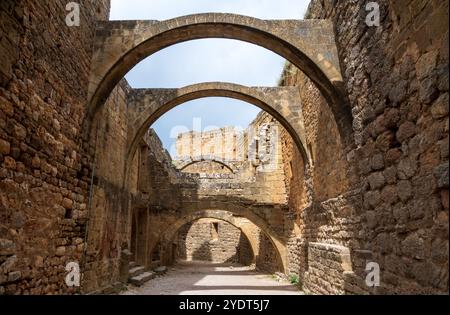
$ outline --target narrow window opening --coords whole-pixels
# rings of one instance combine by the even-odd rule
[[[219,224],[217,222],[213,222],[215,223],[212,223],[211,234],[211,240],[213,241],[217,241],[219,238]]]

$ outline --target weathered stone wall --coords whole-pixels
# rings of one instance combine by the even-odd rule
[[[244,263],[252,260],[252,257],[246,257],[243,250],[242,254],[240,249],[244,247],[249,248],[249,242],[238,228],[228,223],[217,220],[207,219],[201,219],[185,226],[178,232],[178,254],[176,259],[190,261],[205,261],[217,263]]]
[[[63,293],[74,293],[74,289],[68,289],[64,282],[66,262],[81,260],[86,223],[82,218],[87,208],[90,166],[81,148],[81,128],[86,106],[86,97],[96,20],[108,18],[109,1],[85,1],[82,6],[81,22],[80,27],[70,28],[65,25],[65,1],[13,1],[7,0],[0,3],[0,142],[0,264],[7,260],[0,272],[0,292],[20,294]]]
[[[243,166],[247,168],[250,162],[261,172],[268,170],[273,171],[277,169],[282,170],[281,137],[292,139],[289,134],[276,119],[266,112],[261,111],[245,130],[242,131],[235,127],[225,127],[201,132],[197,131],[192,131],[179,134],[176,143],[177,153],[174,159],[174,164],[180,169],[188,173],[195,173],[224,174],[232,172]]]
[[[289,265],[288,273],[297,275],[302,285],[313,278],[304,278],[309,266],[308,247],[308,242],[315,242],[348,245],[355,241],[356,221],[352,220],[351,216],[357,204],[351,202],[357,192],[350,189],[350,181],[355,182],[351,167],[346,160],[346,149],[342,146],[340,134],[329,107],[314,84],[302,73],[289,64],[285,70],[281,84],[298,86],[300,92],[305,128],[305,136],[311,156],[310,164],[306,165],[292,139],[287,132],[283,131],[281,139],[286,186],[288,194],[289,216],[291,223],[291,233],[287,242]],[[312,260],[323,256],[312,256]],[[335,273],[326,280],[331,280]]]
[[[133,210],[139,221],[147,222],[145,226],[139,227],[135,224],[143,233],[139,236],[140,232],[130,234],[138,236],[132,243],[132,252],[137,253],[138,262],[143,265],[149,267],[153,266],[156,262],[165,264],[175,262],[169,253],[163,251],[173,251],[172,239],[162,239],[162,236],[182,219],[199,211],[214,209],[221,211],[226,211],[254,219],[259,224],[263,223],[262,229],[271,229],[283,243],[286,228],[291,228],[284,223],[284,214],[286,207],[282,202],[286,198],[282,193],[285,184],[283,176],[274,176],[273,173],[261,174],[246,171],[244,166],[235,174],[187,174],[179,172],[174,166],[168,153],[164,150],[158,137],[153,131],[146,136],[140,152],[140,160],[146,163],[140,163],[138,178],[147,178],[138,182],[143,184],[139,189],[139,198],[135,199]],[[262,246],[263,254],[260,261],[262,269],[281,271],[279,256],[287,254],[283,250],[278,254],[270,241],[264,238],[265,242]],[[254,238],[258,245],[261,231],[256,230]],[[247,255],[241,255],[242,261],[253,262]],[[248,229],[254,229],[247,226],[250,222],[245,223],[240,220]],[[161,262],[162,254],[168,259]],[[182,247],[176,242],[178,248]]]
[[[315,89],[302,74],[288,75],[284,83],[298,85],[301,91],[305,122],[313,131],[307,131],[309,137],[316,137],[312,149],[314,162],[312,207],[297,209],[302,235],[307,242],[317,242],[349,246],[353,270],[345,273],[345,282],[338,271],[335,283],[340,283],[346,293],[427,293],[448,292],[448,1],[378,1],[381,9],[381,27],[368,27],[365,23],[366,16],[365,1],[311,1],[308,18],[330,18],[334,24],[344,80],[343,87],[353,114],[353,136],[354,148],[335,143],[336,135],[333,121],[329,122],[326,110],[320,110],[322,102]],[[330,276],[320,265],[325,265],[324,255],[309,249],[308,264],[316,282],[330,282]],[[381,265],[381,286],[372,291],[364,285],[366,263],[372,261]],[[325,145],[326,141],[320,134],[320,127],[332,135],[331,152]],[[335,165],[346,171],[335,175],[337,180],[327,178]],[[337,292],[335,286],[311,290],[321,294]],[[333,150],[336,158],[330,158]]]
[[[139,179],[139,192],[144,194],[145,199],[148,200],[148,206],[163,209],[178,209],[180,206],[181,196],[180,175],[173,165],[172,160],[169,154],[163,147],[159,138],[153,130],[150,130],[144,139],[143,147],[141,147],[139,171],[138,177]]]
[[[279,256],[276,252],[272,242],[269,239],[262,231],[258,231],[258,250],[256,256],[256,260],[255,264],[257,269],[261,271],[273,274],[280,271],[280,263]]]
[[[127,84],[123,81],[116,87],[103,108],[93,120],[92,131],[87,139],[84,121],[88,105],[87,98],[96,21],[107,19],[110,1],[83,1],[80,27],[68,27],[65,23],[65,1],[2,0],[0,4],[0,187],[0,294],[76,293],[65,285],[65,265],[70,261],[80,262],[84,275],[82,292],[108,288],[120,279],[120,256],[124,249],[139,251],[140,263],[149,266],[164,254],[160,237],[172,224],[197,211],[222,210],[253,219],[268,237],[257,242],[260,267],[271,270],[278,253],[287,272],[298,274],[309,293],[448,293],[448,2],[443,0],[405,1],[380,0],[381,26],[372,28],[366,25],[365,1],[313,0],[307,16],[316,19],[329,18],[334,25],[343,80],[339,86],[352,114],[353,124],[342,129],[341,121],[335,123],[330,107],[305,75],[288,67],[282,84],[298,86],[303,113],[298,103],[286,104],[298,135],[306,145],[310,161],[304,161],[286,132],[281,130],[281,147],[264,146],[264,140],[257,145],[280,159],[272,166],[250,150],[248,158],[233,174],[179,174],[158,139],[151,134],[139,143],[139,149],[128,166],[129,178],[123,178],[130,138],[134,138],[136,126],[127,125],[137,112],[130,109]],[[260,24],[253,20],[260,27],[279,25],[304,27],[305,34],[326,34],[325,43],[331,38],[326,22],[273,22]],[[381,268],[381,287],[369,291],[363,282],[366,262],[377,262]],[[152,29],[151,23],[112,23],[122,29],[116,35],[121,36],[134,27]],[[138,229],[145,238],[130,240],[133,220],[140,222]],[[256,145],[248,135],[236,140],[236,147]],[[272,119],[262,114],[253,125],[258,126]],[[249,35],[233,28],[233,35],[246,40]],[[230,16],[206,15],[208,19],[222,18],[226,23]],[[294,41],[309,50],[311,41]],[[228,29],[222,25],[216,29],[207,26],[212,33]],[[267,46],[281,52],[277,41]],[[102,83],[119,82],[114,76]],[[351,264],[342,265],[349,253]],[[124,51],[112,45],[113,53]],[[327,71],[328,78],[340,78]],[[134,43],[120,40],[121,46]],[[140,41],[149,34],[134,38]],[[275,245],[277,254],[269,252]],[[119,70],[131,65],[118,65]]]
[[[302,283],[304,274],[307,269],[307,256],[306,247],[305,227],[300,214],[302,210],[309,206],[312,201],[310,182],[311,179],[303,159],[291,137],[284,129],[281,134],[281,142],[285,179],[285,183],[288,201],[288,213],[286,213],[286,219],[285,223],[287,231],[287,247],[289,264],[286,273],[290,275],[295,275],[299,277],[300,283]]]
[[[129,191],[123,189],[123,172],[127,147],[127,108],[126,97],[130,88],[124,79],[113,91],[108,99],[95,127],[95,138],[96,146],[93,168],[92,186],[88,202],[91,206],[89,212],[84,216],[88,218],[87,244],[88,245],[82,265],[84,273],[83,290],[87,292],[107,288],[120,280],[120,260],[122,250],[128,249],[130,224],[128,201],[131,196]]]
[[[249,266],[253,264],[254,262],[254,253],[250,243],[246,236],[242,233],[241,234],[239,244],[240,244],[239,249],[239,263],[245,266]]]
[[[313,179],[312,190],[316,201],[324,201],[335,197],[349,190],[350,170],[346,158],[346,149],[343,144],[339,131],[332,112],[326,101],[317,88],[307,76],[290,64],[286,68],[281,84],[298,87],[301,100],[307,146],[310,152],[312,161],[311,170]],[[291,158],[287,157],[287,160],[291,160],[298,164],[301,160],[296,151],[290,154],[296,154]],[[286,139],[287,144],[286,147],[290,147],[292,140]],[[300,183],[304,183],[305,179],[299,178]],[[293,149],[288,148],[287,153],[293,151]]]
[[[361,234],[365,235],[363,247],[373,251],[373,260],[381,264],[383,284],[379,291],[384,293],[417,292],[448,292],[448,1],[404,1],[381,1],[382,26],[363,30],[355,25],[344,26],[343,15],[334,14],[326,8],[321,10],[312,7],[311,15],[316,17],[329,15],[337,24],[337,38],[345,75],[345,82],[354,117],[355,142],[358,147],[351,162],[360,161],[359,174],[365,190]],[[343,2],[337,11],[357,20],[362,10]],[[340,47],[352,47],[351,51]]]
[[[197,157],[214,156],[221,160],[229,160],[234,161],[239,159],[244,153],[238,150],[237,144],[238,138],[242,136],[242,132],[233,127],[223,127],[225,128],[220,128],[201,132],[195,131],[179,134],[176,143],[177,154],[176,159],[181,159],[190,158],[194,159]]]
[[[347,247],[336,245],[331,245],[320,243],[315,243],[311,242],[308,246],[308,262],[309,260],[308,270],[304,276],[304,283],[303,288],[306,293],[342,295],[346,293],[345,288],[345,273],[353,271],[352,270],[350,251]]]

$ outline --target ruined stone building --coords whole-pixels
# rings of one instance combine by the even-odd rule
[[[250,125],[244,130],[240,130],[236,127],[227,127],[214,129],[206,131],[192,131],[179,134],[176,141],[176,154],[173,162],[181,171],[193,173],[215,173],[219,172],[232,173],[239,167],[251,161],[255,166],[260,164],[261,162],[266,164],[266,170],[269,165],[276,167],[276,162],[280,165],[282,156],[281,151],[281,134],[283,127],[270,115],[262,111]]]
[[[65,22],[67,1],[1,0],[0,5],[0,294],[64,294],[108,292],[127,283],[131,266],[142,266],[145,270],[171,265],[178,259],[254,264],[260,270],[298,276],[302,291],[313,294],[427,294],[448,293],[449,206],[448,177],[448,0],[380,0],[380,26],[366,24],[366,1],[312,0],[305,20],[265,20],[230,14],[206,13],[160,21],[108,21],[110,0],[82,1],[80,26],[68,27]],[[228,82],[204,82],[178,89],[133,89],[123,76],[139,62],[166,47],[184,41],[206,38],[229,38],[257,44],[289,60],[278,87],[247,87]],[[210,132],[212,142],[189,133],[180,135],[178,157],[173,161],[150,126],[167,111],[190,100],[216,96],[234,98],[260,107],[264,112],[244,131],[221,129]],[[67,263],[78,262],[82,276],[80,288],[66,286]],[[370,287],[365,281],[370,262],[380,267],[380,286]],[[208,239],[200,238],[196,230],[208,231]],[[265,141],[277,129],[277,141]]]

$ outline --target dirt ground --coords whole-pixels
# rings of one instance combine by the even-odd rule
[[[197,262],[184,262],[178,264],[170,269],[165,275],[154,279],[148,282],[139,288],[131,286],[121,295],[300,295],[303,293],[286,281],[280,281],[274,276],[257,272],[248,267],[225,265]]]

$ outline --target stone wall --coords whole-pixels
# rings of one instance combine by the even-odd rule
[[[250,243],[246,236],[242,233],[241,234],[239,244],[240,244],[239,249],[239,263],[245,266],[249,266],[253,264],[254,262],[254,253]]]
[[[258,250],[256,256],[256,260],[255,265],[257,269],[264,272],[273,274],[281,271],[280,266],[280,259],[279,255],[276,251],[270,239],[261,231],[259,231],[258,240]]]
[[[377,1],[381,9],[381,26],[369,28],[365,23],[366,14],[365,1],[317,1],[311,3],[307,18],[330,18],[334,23],[342,71],[344,75],[343,89],[353,113],[352,144],[340,143],[323,102],[316,89],[302,73],[286,71],[284,84],[300,86],[308,137],[316,139],[311,148],[313,161],[312,179],[314,188],[312,206],[296,210],[302,237],[308,242],[318,242],[324,244],[338,244],[349,248],[352,262],[352,271],[336,274],[335,283],[340,283],[340,292],[353,293],[448,293],[448,1]],[[315,274],[314,283],[332,281],[320,262],[327,265],[321,253],[309,248],[308,260],[309,274]],[[373,261],[381,266],[381,286],[373,290],[364,285],[366,263]],[[326,286],[311,292],[322,294],[336,292],[336,288]],[[319,134],[322,127],[332,136],[327,139]]]
[[[292,237],[287,241],[288,259],[289,257],[288,275],[294,275],[298,277],[300,286],[303,286],[305,282],[305,275],[308,270],[308,244],[306,240],[299,235],[298,237]]]
[[[200,162],[196,162],[185,167],[182,171],[186,173],[190,173],[195,174],[195,173],[208,174],[231,174],[233,171],[226,165],[213,161],[202,161]]]
[[[65,284],[65,264],[70,261],[80,261],[83,250],[83,242],[87,223],[83,218],[87,208],[90,166],[89,159],[82,150],[81,128],[86,106],[87,89],[96,19],[107,19],[110,1],[87,1],[83,3],[80,27],[70,28],[65,25],[65,1],[16,1],[4,0],[0,5],[0,146],[0,264],[7,260],[0,272],[0,291],[10,294],[73,293]]]
[[[210,156],[214,156],[221,160],[237,160],[245,153],[238,150],[237,144],[238,138],[242,136],[242,132],[233,127],[226,127],[205,131],[194,131],[179,134],[177,138],[176,145],[177,154],[176,159],[180,159]]]
[[[139,187],[139,191],[148,202],[148,206],[163,209],[179,209],[181,199],[180,174],[172,164],[172,160],[169,154],[163,147],[161,141],[154,131],[151,129],[144,139],[139,156],[140,164],[138,169]]]
[[[365,235],[363,247],[373,250],[373,260],[381,264],[383,284],[379,291],[384,293],[417,292],[448,292],[448,1],[404,1],[381,1],[382,26],[364,30],[354,25],[345,28],[341,17],[327,9],[312,8],[311,15],[315,17],[330,16],[337,25],[337,40],[340,47],[352,47],[351,51],[339,48],[344,69],[346,86],[354,117],[355,142],[358,148],[351,162],[360,161],[359,174],[365,190],[361,234]],[[361,10],[344,2],[338,10],[356,18],[361,15]]]
[[[130,196],[130,191],[124,191],[122,187],[124,179],[122,170],[124,169],[127,146],[127,108],[126,97],[130,88],[124,79],[113,91],[108,99],[95,127],[95,136],[96,148],[94,157],[93,172],[91,179],[93,185],[90,192],[89,200],[90,210],[84,215],[88,220],[88,230],[86,236],[88,246],[81,262],[84,271],[83,288],[84,292],[107,288],[113,284],[120,281],[120,262],[122,250],[128,249],[130,226],[128,204]],[[133,167],[138,168],[138,164]]]
[[[346,293],[345,288],[345,272],[352,272],[351,258],[349,249],[347,247],[336,245],[331,245],[320,243],[314,243],[312,242],[308,244],[308,262],[309,260],[308,270],[304,275],[304,283],[303,288],[307,294],[311,293],[318,294],[326,294],[341,295]]]
[[[245,263],[253,260],[251,256],[247,258],[244,254],[249,252],[241,251],[241,248],[249,248],[249,242],[239,229],[228,223],[217,220],[206,219],[202,219],[186,225],[178,232],[178,252],[177,259],[189,261],[204,261],[218,263]]]
[[[179,134],[176,143],[177,153],[174,159],[174,164],[180,169],[189,173],[213,173],[221,174],[233,172],[238,168],[245,166],[251,163],[256,167],[258,171],[263,172],[267,170],[274,171],[278,168],[281,169],[282,161],[281,146],[280,142],[283,134],[286,138],[292,138],[278,121],[267,112],[261,111],[245,130],[241,131],[235,127],[225,127],[201,132],[197,131],[193,131]]]
[[[249,265],[254,264],[258,270],[272,274],[281,271],[280,254],[276,252],[273,244],[263,231],[255,225],[242,218],[238,218],[236,222],[245,230],[247,234],[230,224],[219,220],[209,219],[201,219],[193,223],[187,224],[180,229],[178,233],[177,248],[177,260],[198,261],[208,261],[218,263],[239,263],[243,265]],[[251,237],[253,241],[253,249],[247,236]],[[254,260],[254,251],[256,255]]]

